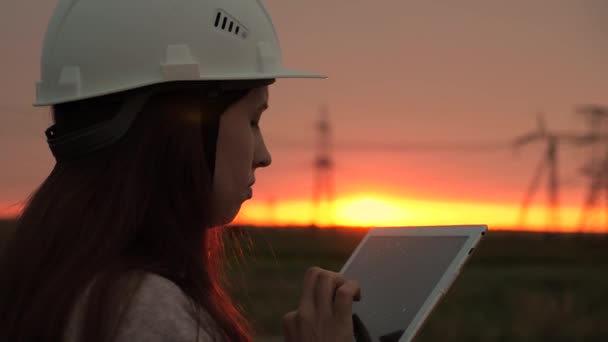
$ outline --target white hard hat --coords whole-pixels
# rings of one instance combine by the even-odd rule
[[[282,65],[279,41],[270,18],[260,0],[59,0],[45,36],[41,61],[41,80],[37,85],[35,106],[49,105],[89,98],[164,82],[191,80],[240,80],[286,78],[326,78],[322,75],[288,69]]]

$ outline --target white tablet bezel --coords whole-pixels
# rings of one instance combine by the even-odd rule
[[[479,224],[472,224],[469,225],[416,226],[384,227],[371,228],[366,235],[361,241],[342,268],[340,272],[342,274],[346,271],[351,263],[356,257],[362,247],[370,237],[375,236],[450,236],[459,237],[466,236],[467,238],[465,242],[440,279],[428,296],[410,324],[405,330],[398,342],[408,342],[414,337],[424,322],[446,292],[460,273],[462,267],[482,237],[488,230],[487,225]]]

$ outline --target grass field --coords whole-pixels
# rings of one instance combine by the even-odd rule
[[[491,231],[480,245],[458,279],[426,323],[416,341],[608,341],[608,236],[590,235],[579,238],[569,235],[546,236],[532,233],[508,233]],[[315,265],[332,270],[338,271],[364,235],[365,230],[299,228],[295,229],[283,229],[231,227],[240,234],[237,243],[243,247],[244,259],[238,263],[231,259],[230,274],[234,284],[232,293],[247,313],[261,336],[277,336],[281,334],[281,316],[297,307],[304,273],[308,267]],[[12,222],[0,222],[0,230],[4,233],[11,230]]]
[[[490,232],[478,248],[458,279],[426,323],[415,341],[608,341],[608,238],[603,236],[586,236],[582,238],[567,235],[546,237],[538,234]],[[253,243],[253,250],[246,250],[246,263],[234,268],[233,277],[241,286],[233,291],[263,335],[280,335],[280,319],[283,314],[295,308],[299,298],[304,271],[313,265],[338,271],[366,232],[349,230],[277,229],[243,229],[251,239],[243,239],[245,246]]]

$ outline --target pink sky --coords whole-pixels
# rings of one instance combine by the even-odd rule
[[[279,33],[286,65],[328,74],[329,80],[282,80],[271,87],[270,108],[261,122],[275,160],[272,168],[259,172],[255,200],[309,198],[312,177],[310,169],[312,150],[286,148],[281,143],[294,141],[312,145],[314,137],[313,123],[320,105],[328,102],[337,141],[395,142],[410,141],[507,141],[534,128],[536,111],[543,110],[550,129],[582,131],[585,123],[573,113],[574,106],[583,103],[608,104],[608,21],[608,3],[601,0],[566,1],[558,0],[494,2],[482,1],[437,2],[423,1],[290,1],[268,0],[267,5]],[[540,144],[526,148],[517,159],[507,150],[474,153],[426,152],[337,151],[337,191],[348,192],[361,188],[390,189],[402,196],[460,201],[489,201],[519,203],[542,150]],[[0,3],[0,40],[3,44],[0,90],[0,204],[23,200],[49,172],[53,163],[42,133],[50,121],[45,109],[33,109],[34,84],[38,77],[41,40],[55,1],[11,0]],[[586,150],[565,146],[561,151],[562,174],[573,182],[563,190],[563,201],[572,205],[581,204],[585,181],[575,175],[585,158]],[[289,127],[304,127],[292,132]]]

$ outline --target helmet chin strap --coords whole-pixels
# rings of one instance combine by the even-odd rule
[[[116,115],[112,119],[101,122],[88,127],[64,134],[58,135],[55,124],[48,128],[45,132],[48,144],[56,160],[61,162],[79,159],[96,151],[104,148],[116,142],[125,135],[131,125],[145,104],[152,95],[153,91],[145,91],[136,94],[126,100],[121,107]]]

